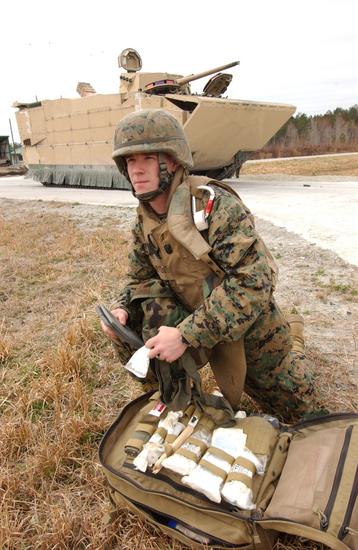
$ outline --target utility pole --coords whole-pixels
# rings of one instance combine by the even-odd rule
[[[17,164],[17,156],[15,150],[15,145],[14,140],[12,127],[11,120],[9,117],[9,122],[11,134],[12,141],[13,147],[13,152],[14,164]],[[10,160],[12,163],[11,158],[11,153],[10,156]]]

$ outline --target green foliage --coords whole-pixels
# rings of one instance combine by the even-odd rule
[[[324,152],[355,151],[358,147],[358,104],[346,109],[338,107],[332,111],[328,110],[325,114],[319,115],[307,115],[304,113],[298,113],[287,121],[270,140],[264,150],[273,152],[273,156],[282,156],[279,154],[275,154],[274,149],[280,148],[297,149],[293,154],[314,154],[310,151],[310,147],[315,146],[315,153]],[[288,154],[292,154],[291,150]]]
[[[311,128],[311,123],[312,117],[306,115],[306,114],[302,113],[298,113],[295,118],[294,116],[293,122],[297,130],[299,135],[306,135],[309,131]]]

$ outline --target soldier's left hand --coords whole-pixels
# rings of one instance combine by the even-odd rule
[[[177,328],[173,327],[161,326],[157,335],[147,340],[145,346],[150,348],[149,358],[157,357],[161,360],[169,362],[172,362],[179,358],[185,351],[188,345],[182,341],[182,337],[180,332]]]

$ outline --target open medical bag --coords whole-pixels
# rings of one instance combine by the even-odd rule
[[[218,549],[271,549],[278,531],[318,541],[335,550],[358,550],[358,413],[336,413],[290,426],[271,423],[264,417],[253,415],[237,422],[239,426],[250,433],[250,439],[256,451],[262,444],[269,453],[263,475],[253,475],[252,488],[255,509],[243,510],[223,500],[218,504],[182,483],[180,475],[164,467],[155,475],[149,467],[144,473],[135,468],[132,457],[128,452],[128,443],[135,439],[159,395],[152,392],[143,395],[128,404],[105,434],[100,445],[99,457],[110,486],[112,501],[118,505],[125,505],[143,518],[186,545],[201,548],[206,547]],[[258,425],[260,434],[252,433],[252,426]]]

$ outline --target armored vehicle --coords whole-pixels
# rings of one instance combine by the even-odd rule
[[[153,108],[163,108],[171,112],[183,125],[193,153],[194,165],[193,173],[221,179],[237,175],[248,152],[261,149],[295,111],[295,107],[286,104],[266,103],[233,99],[222,97],[232,79],[232,75],[222,71],[240,64],[235,61],[208,71],[184,77],[178,74],[140,72],[143,64],[137,51],[128,47],[118,56],[118,65],[124,69],[120,76],[119,94],[98,94],[89,83],[80,82],[77,87],[80,97],[72,99],[41,100],[34,103],[15,103],[18,128],[24,147],[24,160],[29,169],[29,175],[45,185],[96,187],[112,189],[130,189],[129,183],[118,171],[111,157],[113,146],[114,129],[120,119],[134,110]],[[199,95],[191,93],[190,82],[213,74]]]

